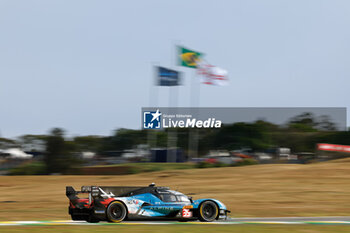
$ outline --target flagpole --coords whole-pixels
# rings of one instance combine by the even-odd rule
[[[195,82],[194,82],[196,90],[197,90],[196,97],[197,98],[196,100],[195,115],[198,119],[199,117],[199,109],[198,109],[200,105],[200,82],[198,82],[197,70],[195,70]],[[199,133],[197,128],[195,128],[194,131],[194,154],[197,159],[199,157],[198,152],[199,137]]]
[[[167,162],[176,162],[176,158],[174,154],[174,148],[175,148],[174,144],[175,140],[174,138],[175,128],[168,128],[167,133],[168,136],[167,141]],[[173,92],[175,87],[171,86],[169,86],[169,112],[170,114],[174,114],[174,112],[172,106],[172,96],[173,96],[172,92]]]
[[[191,102],[190,104],[191,108],[191,112],[194,116],[198,115],[198,111],[197,107],[199,106],[199,83],[197,86],[197,71],[195,70],[192,77],[191,84]],[[189,151],[190,157],[193,157],[198,158],[198,131],[195,127],[194,129],[189,131]]]
[[[180,77],[181,79],[181,74],[179,71],[178,76],[178,80],[177,85],[173,87],[174,105],[174,114],[178,113],[177,112],[178,102],[178,96],[179,86],[181,85],[180,81],[181,83]],[[177,54],[177,51],[178,49],[176,45],[178,43],[173,41],[171,48],[171,68],[175,68],[176,64],[176,60],[175,58]],[[177,158],[177,130],[175,127],[173,130],[173,137],[172,141],[173,145],[173,158],[176,160],[173,162],[176,162]]]
[[[156,78],[155,80],[156,74],[156,63],[153,62],[152,64],[151,81],[149,99],[149,107],[157,107],[158,103],[158,87],[156,83],[155,84]],[[157,136],[155,131],[150,129],[149,128],[147,135],[147,143],[151,151],[152,147],[156,147],[157,143]]]
[[[196,69],[195,82],[197,89],[197,107],[195,113],[196,111],[196,116],[199,120],[200,115],[199,117],[200,111],[199,112],[200,104],[200,83],[198,79],[197,71]],[[197,159],[199,156],[198,149],[199,151],[199,129],[196,128],[195,131],[195,153]]]
[[[197,94],[198,89],[195,82],[197,81],[197,74],[195,70],[194,72],[191,79],[190,80],[190,88],[189,99],[190,101],[189,106],[190,112],[193,116],[196,115],[196,107],[198,107],[199,103],[199,99],[198,92]],[[198,133],[195,128],[193,129],[188,129],[188,148],[187,152],[189,157],[198,157]],[[186,64],[188,65],[184,65],[184,59],[182,56],[181,66],[185,66],[191,68],[197,68],[192,65]],[[183,54],[183,51],[186,50],[189,52],[193,53],[194,52],[190,50],[181,45],[181,54]],[[195,53],[198,54],[200,53]]]
[[[167,162],[176,162],[176,158],[177,138],[177,133],[176,128],[168,128],[167,156]],[[172,114],[176,114],[177,100],[177,96],[178,95],[174,96],[175,91],[177,91],[178,85],[180,83],[176,83],[178,84],[174,86],[169,86],[169,105],[168,105],[170,109],[169,113]],[[176,44],[174,47],[174,43],[172,43],[170,53],[170,68],[173,68],[174,64],[174,59],[176,55],[176,48],[177,50]],[[175,96],[175,101],[174,99],[175,104],[176,105],[172,106],[173,99]],[[174,50],[175,47],[175,52]]]

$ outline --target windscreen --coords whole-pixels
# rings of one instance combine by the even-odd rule
[[[161,200],[165,202],[190,202],[190,200],[185,195],[181,195],[167,194],[163,194],[161,195],[160,196]]]

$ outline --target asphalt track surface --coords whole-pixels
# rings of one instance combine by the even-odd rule
[[[46,221],[0,221],[0,227],[3,226],[43,226],[80,225],[203,225],[207,224],[212,225],[221,225],[252,224],[298,224],[331,225],[350,225],[350,216],[344,216],[340,217],[279,217],[257,218],[229,218],[224,221],[207,222],[191,221],[187,222],[169,221],[124,221],[120,223],[110,223],[106,222],[92,223],[88,223],[84,221],[58,220]]]

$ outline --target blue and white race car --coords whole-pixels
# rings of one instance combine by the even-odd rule
[[[195,200],[179,192],[171,190],[166,187],[157,187],[153,184],[145,187],[104,186],[83,186],[80,191],[75,191],[73,187],[69,186],[66,187],[66,194],[69,199],[69,213],[73,220],[84,220],[88,222],[97,222],[101,221],[120,222],[126,219],[174,219],[179,221],[198,220],[208,222],[220,219],[226,219],[229,212],[224,204],[217,200],[208,198]],[[78,195],[84,193],[88,194],[88,198],[79,198]]]

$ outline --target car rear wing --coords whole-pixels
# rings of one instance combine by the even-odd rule
[[[81,187],[81,191],[77,191],[71,186],[66,186],[66,196],[71,200],[79,199],[77,195],[80,194],[84,193],[88,193],[89,195],[89,199],[92,195],[92,191],[91,187],[93,186],[83,186]],[[95,187],[94,190],[94,197],[96,194]]]

